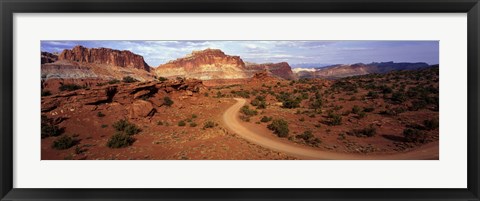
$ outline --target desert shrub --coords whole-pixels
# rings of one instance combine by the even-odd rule
[[[402,107],[397,107],[393,108],[381,111],[380,112],[379,114],[393,116],[397,115],[406,111],[406,109]]]
[[[267,126],[267,128],[273,131],[277,136],[282,137],[287,137],[289,132],[288,123],[288,122],[282,119],[276,119],[272,121],[272,123]]]
[[[221,98],[225,96],[226,95],[224,95],[219,91],[218,90],[215,97],[217,98]]]
[[[294,98],[289,98],[284,100],[282,105],[283,105],[284,108],[290,108],[288,109],[297,108],[300,106],[301,99],[297,98],[293,99]]]
[[[131,83],[139,81],[138,80],[130,76],[127,76],[123,77],[122,81],[126,83]]]
[[[232,90],[231,93],[234,95],[244,98],[250,98],[250,93],[249,91],[245,91],[241,90],[242,91],[236,91]]]
[[[58,150],[62,150],[67,149],[75,145],[77,142],[73,137],[66,135],[64,135],[60,137],[53,142],[52,147],[53,148]]]
[[[102,123],[101,128],[107,128],[109,126],[107,124],[103,124]]]
[[[99,111],[98,113],[97,111],[97,117],[104,117],[106,115],[104,114],[103,113]]]
[[[125,134],[129,135],[133,135],[139,133],[141,131],[140,128],[139,129],[136,125],[132,124],[130,124],[126,126],[124,131],[125,133]]]
[[[50,92],[51,91],[45,90],[41,92],[41,96],[49,96],[53,94]]]
[[[268,122],[272,120],[272,117],[263,116],[260,121],[263,122]]]
[[[164,100],[164,104],[169,107],[175,103],[172,101],[170,97],[166,96],[163,100]]]
[[[409,108],[410,111],[417,111],[426,107],[427,106],[427,102],[423,100],[414,100],[416,101],[412,101],[412,105]]]
[[[192,114],[191,117],[193,119],[199,117],[195,114]]]
[[[423,120],[425,121],[423,123],[426,130],[431,130],[435,129],[439,127],[439,121],[436,119],[431,119],[427,120]]]
[[[133,135],[139,133],[141,130],[135,124],[131,123],[124,119],[122,119],[115,122],[113,123],[112,127],[117,131],[122,132],[128,135]]]
[[[301,134],[296,136],[296,138],[299,138],[304,140],[307,141],[312,138],[314,137],[312,133],[312,131],[306,131]]]
[[[193,122],[192,121],[189,125],[191,126],[189,127],[196,127],[197,125],[197,123]]]
[[[373,112],[374,111],[374,107],[364,107],[363,111],[366,112]]]
[[[84,87],[81,86],[76,84],[64,84],[60,86],[59,89],[61,91],[72,91],[84,88]]]
[[[392,88],[391,88],[387,86],[383,86],[382,89],[382,93],[384,94],[388,94],[393,92]]]
[[[41,138],[44,138],[54,136],[58,136],[62,134],[63,133],[63,129],[52,123],[50,119],[45,116],[42,116],[41,119]]]
[[[211,128],[215,127],[216,123],[215,125],[215,122],[211,121],[206,121],[204,124],[203,129]]]
[[[425,143],[427,139],[427,137],[425,133],[420,130],[411,128],[407,128],[403,130],[404,140],[407,142],[421,143]]]
[[[257,107],[257,109],[265,109],[266,107],[266,103],[265,96],[255,96],[257,97],[253,100],[251,102],[252,105]]]
[[[258,111],[250,109],[249,106],[246,105],[241,108],[241,112],[245,115],[249,117],[249,116],[253,116],[258,114]]]
[[[355,105],[352,107],[352,111],[351,112],[355,114],[359,114],[362,110],[359,106]]]
[[[121,148],[129,146],[134,143],[134,138],[131,137],[131,136],[121,132],[118,132],[111,136],[107,142],[107,146],[111,148]]]
[[[107,82],[109,84],[116,84],[120,83],[120,80],[116,79],[114,79]]]
[[[340,115],[332,113],[329,113],[328,117],[329,119],[328,124],[333,126],[334,125],[341,125],[342,123],[342,117]]]
[[[313,98],[311,103],[310,104],[310,108],[314,109],[315,111],[316,112],[322,108],[323,104],[323,100],[321,94],[317,92]]]
[[[361,129],[354,129],[349,132],[348,133],[348,134],[359,137],[371,137],[375,135],[376,133],[376,128],[371,125],[369,127]]]
[[[378,98],[378,93],[373,91],[369,91],[367,95],[369,97],[374,98]]]
[[[179,121],[177,125],[179,126],[183,126],[182,127],[186,125],[185,121],[184,120],[180,120],[182,121]]]
[[[164,77],[159,77],[158,80],[162,82],[165,81],[169,80],[168,79]]]
[[[356,116],[360,119],[361,119],[367,116],[367,115],[363,110],[361,111],[357,114],[359,116]]]
[[[57,136],[61,134],[62,133],[62,129],[55,125],[43,124],[42,123],[41,132],[41,137],[44,138],[52,136]]]
[[[407,100],[407,98],[405,94],[400,92],[395,92],[394,94],[393,92],[391,99],[392,101],[397,103],[401,103]]]

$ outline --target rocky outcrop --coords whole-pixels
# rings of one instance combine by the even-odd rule
[[[249,63],[246,67],[250,73],[254,73],[265,70],[269,72],[273,76],[285,79],[295,79],[295,76],[291,69],[290,65],[286,62],[282,62],[278,63],[271,63],[259,64]]]
[[[155,81],[139,83],[121,84],[111,84],[103,86],[93,86],[89,88],[59,93],[42,97],[42,105],[41,112],[60,113],[67,115],[67,113],[75,113],[78,109],[87,108],[93,110],[100,108],[105,109],[112,106],[118,107],[122,107],[128,118],[142,118],[151,117],[156,114],[158,108],[165,106],[164,97],[176,97],[184,95],[193,96],[202,92],[205,88],[202,81],[193,79],[175,79],[162,82]]]
[[[200,51],[195,51],[183,58],[180,58],[162,65],[155,69],[157,76],[164,77],[178,77],[193,78],[202,80],[221,79],[231,79],[246,78],[248,77],[245,71],[245,65],[242,59],[238,56],[233,56],[227,55],[219,49],[207,49]]]
[[[107,48],[88,48],[81,46],[75,46],[72,50],[67,49],[62,51],[58,57],[58,60],[66,60],[80,62],[101,64],[105,64],[122,67],[129,68],[133,68],[140,69],[150,72],[150,67],[145,62],[143,57],[126,50],[121,51]]]
[[[54,54],[47,52],[41,52],[41,64],[50,63],[54,62],[58,60],[58,56]]]

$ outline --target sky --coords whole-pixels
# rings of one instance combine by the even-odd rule
[[[439,41],[199,41],[126,41],[104,40],[96,40],[94,41],[41,41],[41,50],[49,52],[60,52],[66,49],[70,49],[78,44],[90,48],[97,48],[102,47],[123,50],[128,50],[132,52],[143,56],[147,64],[154,67],[172,60],[183,57],[195,50],[201,50],[209,48],[220,49],[228,55],[236,56],[240,56],[244,61],[258,63],[268,63],[287,62],[291,65],[306,63],[339,64],[367,63],[376,62],[386,62],[390,61],[399,62],[425,62],[429,64],[439,64]]]

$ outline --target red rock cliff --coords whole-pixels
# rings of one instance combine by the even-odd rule
[[[132,68],[142,69],[146,71],[150,72],[150,67],[145,62],[143,57],[126,50],[121,51],[107,48],[86,48],[82,46],[76,46],[70,50],[66,49],[59,55],[58,60],[67,60],[79,62],[106,64],[123,67]]]
[[[161,65],[155,70],[158,76],[170,77],[175,76],[194,78],[203,80],[218,79],[225,79],[246,78],[247,76],[244,71],[245,69],[245,64],[239,56],[233,56],[227,55],[219,49],[207,49],[200,51],[194,51],[185,57],[177,59]]]
[[[247,70],[256,72],[265,70],[269,72],[273,75],[284,79],[294,79],[295,77],[291,69],[290,65],[286,62],[282,62],[278,63],[274,63],[256,64],[251,64],[247,65]]]

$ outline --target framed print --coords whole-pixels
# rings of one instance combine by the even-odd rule
[[[2,1],[2,61],[1,186],[1,200],[139,200],[277,200],[333,200],[478,200],[478,45],[478,1],[336,1],[229,1],[100,1],[74,2],[40,1]]]

